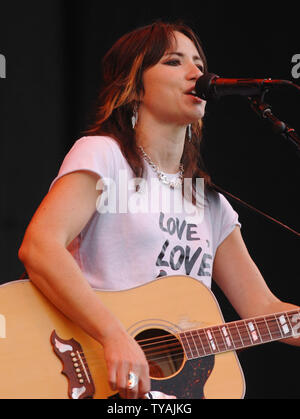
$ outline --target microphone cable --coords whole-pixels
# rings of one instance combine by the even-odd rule
[[[232,199],[238,203],[239,204],[256,213],[257,213],[263,217],[287,230],[298,237],[300,237],[300,233],[288,226],[267,214],[261,211],[249,204],[232,194],[226,191],[222,188],[218,186],[213,183],[210,184],[210,185],[212,189],[216,191],[221,193],[226,196],[230,199]]]

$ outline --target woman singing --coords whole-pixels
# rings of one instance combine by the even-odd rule
[[[212,278],[221,288],[242,319],[269,313],[291,310],[296,307],[282,302],[272,294],[248,253],[241,235],[238,216],[224,197],[213,190],[199,154],[202,125],[206,103],[195,95],[195,83],[207,69],[206,60],[198,39],[191,29],[183,25],[158,22],[136,30],[122,37],[105,56],[103,62],[103,84],[99,97],[99,105],[94,124],[86,136],[77,140],[65,158],[58,174],[28,227],[19,254],[31,280],[51,302],[69,318],[103,346],[110,386],[124,398],[142,398],[150,391],[149,366],[141,348],[125,329],[120,320],[111,313],[96,295],[92,288],[108,290],[125,290],[142,285],[167,275],[189,275],[210,287]],[[291,339],[289,343],[299,346],[299,339]]]

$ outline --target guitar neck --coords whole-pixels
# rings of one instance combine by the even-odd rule
[[[277,313],[259,317],[231,322],[220,325],[199,329],[180,332],[179,337],[183,346],[187,359],[194,359],[205,356],[229,351],[236,350],[296,336],[300,327],[300,310],[294,310],[282,313]]]

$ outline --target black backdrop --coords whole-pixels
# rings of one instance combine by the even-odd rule
[[[26,227],[54,177],[65,154],[86,127],[100,82],[100,63],[104,53],[123,33],[159,18],[165,20],[182,19],[200,35],[208,59],[210,71],[225,77],[268,77],[292,80],[292,56],[300,52],[298,10],[287,2],[280,6],[240,2],[232,5],[196,1],[182,2],[127,2],[106,4],[93,0],[66,1],[62,0],[11,0],[0,5],[0,53],[6,57],[6,78],[0,79],[1,197],[1,283],[16,280],[24,270],[16,255]],[[298,197],[300,181],[299,158],[288,142],[276,134],[251,110],[246,98],[228,97],[208,106],[205,131],[204,154],[214,181],[229,191],[294,228],[300,230]],[[271,288],[279,298],[300,304],[299,238],[232,202],[241,219],[243,235],[251,254]],[[299,349],[278,343],[274,343],[243,351],[240,356],[246,379],[248,398],[299,398]],[[268,94],[267,98],[275,114],[300,132],[299,113],[300,96],[296,91],[282,89]],[[214,288],[222,307],[226,321],[235,319],[236,315],[219,290]]]

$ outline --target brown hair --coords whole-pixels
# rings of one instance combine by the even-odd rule
[[[98,99],[98,105],[94,124],[87,132],[87,134],[112,136],[119,144],[122,152],[136,176],[142,178],[144,163],[136,145],[135,134],[131,120],[136,102],[136,98],[144,91],[143,82],[143,75],[144,71],[158,63],[165,53],[171,46],[174,39],[174,32],[180,32],[192,40],[204,65],[204,72],[207,71],[207,61],[199,40],[193,31],[187,26],[181,23],[172,23],[156,22],[150,25],[139,28],[125,35],[117,41],[105,56],[102,63],[103,67],[103,82]],[[200,153],[200,144],[202,136],[202,120],[192,124],[192,141],[185,141],[185,145],[182,160],[185,169],[184,177],[193,179],[193,185],[196,177],[205,178],[206,184],[210,184],[210,178],[204,170],[204,166]]]

